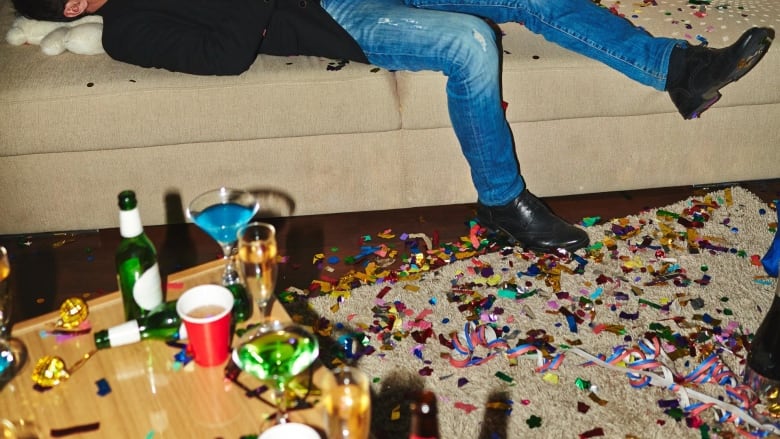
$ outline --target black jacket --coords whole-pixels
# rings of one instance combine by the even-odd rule
[[[278,55],[308,55],[367,62],[364,53],[350,35],[324,11],[316,0],[108,0],[97,12],[103,19],[102,43],[106,52],[114,59],[145,67],[156,67],[181,72],[203,75],[224,75],[239,74],[250,67],[259,53]]]

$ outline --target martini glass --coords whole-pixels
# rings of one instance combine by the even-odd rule
[[[221,246],[226,264],[222,279],[223,285],[232,291],[236,300],[236,305],[233,309],[236,322],[241,322],[250,318],[252,311],[252,305],[246,296],[246,292],[241,282],[233,260],[233,255],[237,238],[236,234],[238,229],[249,222],[259,209],[259,204],[255,197],[247,191],[222,187],[202,193],[191,201],[187,209],[187,215],[193,222],[210,236]]]
[[[300,374],[312,365],[319,356],[319,345],[316,337],[301,326],[289,321],[267,321],[254,330],[244,335],[232,353],[232,360],[240,369],[273,387],[276,409],[276,423],[284,423],[288,421],[288,403],[287,399],[288,391],[288,386],[295,376]]]

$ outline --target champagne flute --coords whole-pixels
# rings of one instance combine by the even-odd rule
[[[256,198],[247,191],[222,187],[202,193],[191,201],[187,209],[187,216],[199,227],[215,240],[221,246],[226,264],[222,281],[223,285],[233,292],[236,301],[233,312],[237,323],[248,320],[252,312],[252,306],[241,283],[233,261],[233,254],[236,242],[236,233],[239,227],[249,222],[259,209],[259,204]]]
[[[0,246],[0,339],[7,339],[10,334],[10,321],[12,310],[12,296],[10,286],[10,278],[11,268],[8,254],[5,247]]]
[[[275,236],[275,229],[273,225],[261,222],[252,222],[240,228],[237,233],[238,247],[239,273],[245,285],[257,303],[260,312],[261,322],[267,321],[270,312],[269,304],[273,298],[277,277],[277,244]]]
[[[5,247],[0,246],[0,391],[4,388],[6,384],[10,382],[23,366],[25,364],[27,356],[27,348],[21,340],[11,337],[11,312],[13,299],[10,284],[10,278],[11,268],[9,258]]]
[[[326,410],[326,426],[329,439],[368,439],[370,435],[371,413],[371,400],[370,381],[368,376],[356,367],[344,365],[333,370],[331,375],[325,380],[322,388],[323,396],[323,404]]]
[[[232,360],[239,368],[260,380],[268,383],[273,387],[276,407],[276,423],[284,423],[288,422],[288,414],[287,387],[294,377],[304,371],[312,365],[319,356],[319,345],[316,337],[301,326],[289,321],[268,321],[242,337],[232,355]]]

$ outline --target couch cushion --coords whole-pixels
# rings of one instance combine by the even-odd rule
[[[636,83],[605,65],[561,48],[532,33],[519,23],[502,24],[504,57],[503,76],[504,98],[509,104],[507,116],[510,122],[526,122],[591,117],[677,113],[668,95]],[[768,0],[722,1],[704,7],[705,15],[700,14],[700,6],[689,4],[687,0],[657,0],[653,2],[622,2],[614,0],[601,0],[603,7],[614,7],[619,13],[655,35],[684,39],[695,45],[705,41],[712,47],[721,47],[731,44],[747,29],[753,26],[779,27],[780,21],[780,2]],[[398,72],[398,87],[403,109],[403,128],[418,129],[448,126],[449,122],[443,91],[445,80],[441,74],[434,72]],[[773,46],[762,62],[744,79],[725,88],[718,107],[780,103],[780,89],[777,85],[777,73],[780,69],[780,48]]]
[[[85,56],[66,53],[51,57],[43,54],[38,46],[12,46],[4,41],[0,45],[0,155],[97,150],[160,145],[363,132],[377,132],[398,129],[401,123],[393,73],[360,63],[351,63],[341,68],[331,60],[313,57],[282,57],[260,56],[250,70],[237,77],[204,77],[142,68],[113,61],[106,55]],[[0,33],[4,37],[14,18],[10,0],[0,0]]]

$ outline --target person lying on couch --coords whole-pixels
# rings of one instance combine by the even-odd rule
[[[447,76],[446,90],[450,117],[478,195],[477,217],[484,226],[507,233],[527,249],[541,252],[572,251],[589,245],[587,232],[561,219],[527,189],[516,156],[513,137],[502,107],[500,53],[493,23],[520,22],[553,43],[600,61],[644,85],[668,92],[674,105],[685,119],[697,118],[720,98],[720,89],[749,72],[767,52],[775,33],[770,28],[751,28],[728,48],[716,49],[688,45],[684,40],[654,37],[589,0],[12,0],[19,13],[40,20],[72,20],[89,13],[103,16],[103,47],[112,58],[127,63],[201,75],[238,75],[250,67],[258,54],[289,56],[307,55],[369,63],[388,70],[438,70]]]

